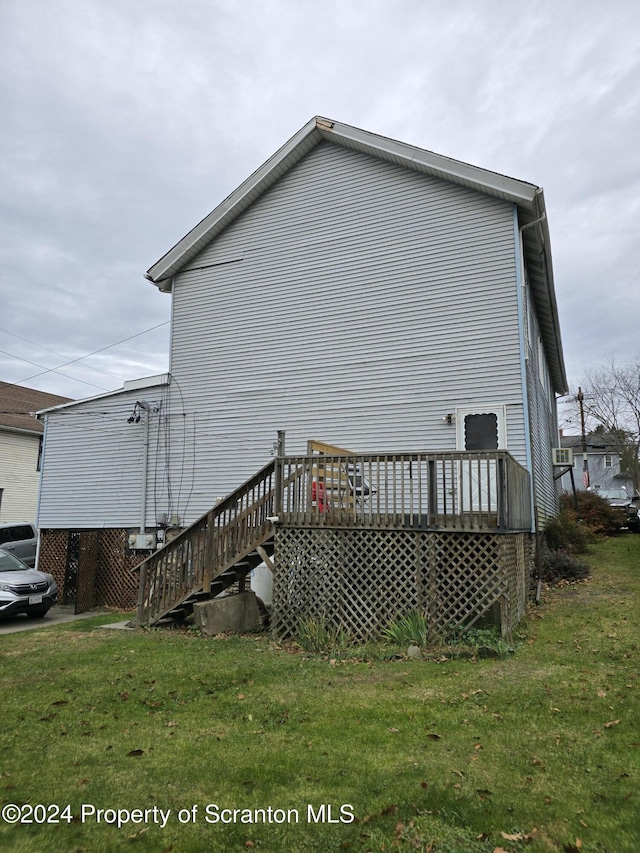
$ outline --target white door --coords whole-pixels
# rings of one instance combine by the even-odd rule
[[[506,414],[504,405],[486,408],[478,407],[456,409],[457,449],[473,451],[495,451],[506,448]],[[460,466],[460,511],[465,512],[497,513],[497,475],[495,459],[480,459],[463,461]]]

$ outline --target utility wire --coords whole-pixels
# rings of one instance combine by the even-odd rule
[[[44,370],[43,372],[21,379],[18,384],[25,382],[51,372],[57,372],[60,368],[76,363],[96,354],[100,353],[152,331],[168,324],[171,321],[165,321],[150,328],[113,343],[107,346],[98,349],[88,354],[68,361],[56,367]],[[76,380],[81,382],[84,380]]]
[[[47,347],[9,330],[0,327],[0,331],[4,332],[24,341],[63,358],[68,358],[68,357],[59,352]],[[90,365],[85,365],[85,367],[100,373],[119,379],[116,375],[104,370],[101,370]]]
[[[57,368],[43,370],[43,372],[21,380],[16,383],[10,383],[15,385],[19,385],[26,381],[53,371],[58,372],[60,376],[97,388],[104,391],[111,390],[102,386],[82,380],[62,372]],[[31,364],[38,367],[45,367],[42,365],[11,353],[0,348],[0,353],[4,354],[23,362]]]

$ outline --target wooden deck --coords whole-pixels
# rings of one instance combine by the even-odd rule
[[[275,531],[313,529],[476,533],[530,533],[532,524],[529,474],[505,451],[464,452],[440,453],[339,454],[313,453],[303,456],[278,456],[249,480],[140,565],[139,592],[135,625],[152,625],[168,614],[188,612],[194,601],[216,596],[231,584],[242,579],[258,563],[273,552]]]

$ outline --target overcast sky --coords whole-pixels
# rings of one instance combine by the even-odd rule
[[[79,399],[123,386],[124,380],[167,371],[170,300],[142,277],[148,268],[316,113],[544,187],[567,372],[572,384],[611,355],[623,364],[640,355],[640,4],[635,0],[558,0],[521,4],[508,0],[152,0],[0,0],[0,379]],[[108,346],[102,353],[40,376],[43,371]]]

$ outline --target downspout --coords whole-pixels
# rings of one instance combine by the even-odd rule
[[[544,216],[537,220],[519,228],[517,208],[514,204],[513,209],[514,235],[516,268],[518,327],[519,339],[521,385],[523,392],[523,407],[525,434],[525,450],[527,467],[530,473],[530,494],[532,521],[532,532],[535,533],[536,527],[534,519],[536,508],[534,484],[534,477],[529,400],[529,392],[527,379],[524,320],[524,298],[525,284],[523,260],[522,230],[540,221]]]
[[[144,428],[143,455],[142,489],[140,515],[140,534],[146,533],[146,514],[147,492],[148,465],[150,425],[150,419],[151,409],[149,403],[145,401],[138,401],[138,405],[145,411]]]
[[[35,524],[38,532],[35,563],[34,565],[36,569],[38,568],[41,543],[41,537],[39,521],[43,479],[45,458],[46,443],[48,420],[48,414],[44,415],[44,429],[43,433],[40,473],[38,489]]]

